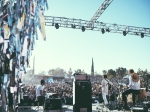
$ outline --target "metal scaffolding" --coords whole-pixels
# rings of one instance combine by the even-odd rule
[[[123,25],[107,23],[105,23],[97,21],[93,23],[92,27],[90,27],[89,29],[88,24],[90,21],[79,19],[70,18],[62,17],[45,16],[45,25],[48,26],[54,26],[58,29],[60,27],[71,28],[76,29],[80,29],[84,32],[86,30],[101,31],[103,35],[105,32],[114,33],[119,33],[124,35],[125,37],[128,33],[128,35],[132,35],[141,36],[143,39],[144,35],[146,37],[150,37],[150,28],[139,27]]]
[[[94,15],[91,19],[89,23],[87,25],[89,28],[93,26],[91,25],[95,24],[93,23],[97,21],[97,20],[106,9],[111,3],[113,0],[105,0],[98,9]]]

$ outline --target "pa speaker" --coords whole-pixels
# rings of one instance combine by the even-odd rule
[[[76,80],[75,82],[74,80],[73,87],[73,112],[92,112],[92,95],[91,86],[91,82],[89,81],[84,81]]]

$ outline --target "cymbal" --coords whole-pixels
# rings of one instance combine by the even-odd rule
[[[145,90],[147,88],[140,88],[140,90]]]
[[[150,74],[146,74],[144,75],[150,76]]]

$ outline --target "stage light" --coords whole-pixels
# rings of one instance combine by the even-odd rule
[[[73,28],[76,28],[75,24],[71,24],[72,29]]]
[[[143,38],[144,37],[144,33],[141,33],[141,38]]]
[[[81,29],[82,31],[83,33],[85,31],[85,27],[83,25]]]
[[[59,29],[59,24],[57,22],[55,25],[56,30],[57,29]]]
[[[136,31],[135,34],[136,35],[138,36],[139,35]]]
[[[123,35],[126,36],[127,32],[125,31],[123,31]]]
[[[72,23],[71,25],[72,29],[74,26]]]
[[[106,32],[110,32],[109,27],[108,29],[107,27]]]
[[[103,29],[101,29],[102,34],[106,33],[105,32],[105,30]]]

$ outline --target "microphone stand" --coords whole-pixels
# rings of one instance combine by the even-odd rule
[[[107,81],[107,84],[105,85],[108,85],[110,84],[108,80],[106,80],[105,78],[103,79]],[[108,91],[110,91],[109,88],[109,86],[108,87]],[[110,98],[109,94],[108,97]],[[108,103],[109,105],[109,100]]]
[[[119,102],[118,107],[118,111],[122,110],[121,109],[120,102],[121,97],[120,99],[120,84],[115,80],[117,83],[119,87],[119,89],[116,87],[118,91],[119,99],[119,101],[118,104]]]
[[[104,80],[106,80],[107,81],[107,84],[106,85],[108,84],[109,85],[110,84],[109,80],[107,80],[104,78]],[[109,88],[109,86],[108,86],[108,89],[109,91],[113,91],[111,90],[112,89],[112,87],[111,88]],[[111,95],[109,95],[109,101],[108,102],[110,101]],[[113,79],[111,78],[110,81]],[[115,95],[115,98],[116,98],[116,95]],[[118,88],[116,87],[118,89]],[[112,85],[111,85],[112,86]],[[114,87],[115,87],[115,86]],[[110,89],[110,90],[109,89]],[[113,94],[114,94],[114,93]],[[111,104],[112,104],[112,103]]]
[[[146,92],[148,92],[148,87],[149,89],[148,83],[150,76],[150,75],[147,74],[146,77],[147,75],[147,81]]]

